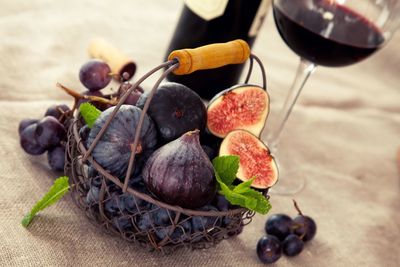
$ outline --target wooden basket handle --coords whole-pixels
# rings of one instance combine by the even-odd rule
[[[250,57],[250,48],[245,41],[239,39],[224,43],[218,43],[207,45],[192,49],[184,49],[172,51],[167,60],[177,59],[179,62],[179,67],[172,73],[179,75],[189,74],[197,70],[201,70],[218,68],[230,64],[240,64],[245,62]]]

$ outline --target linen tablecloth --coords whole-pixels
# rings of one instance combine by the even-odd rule
[[[140,247],[104,233],[91,224],[68,195],[58,203],[40,214],[27,230],[19,224],[23,216],[47,190],[57,175],[49,169],[45,155],[33,157],[25,154],[20,147],[17,131],[18,123],[22,118],[41,118],[49,105],[61,103],[71,104],[71,99],[55,87],[56,81],[83,91],[78,78],[79,67],[88,59],[87,46],[92,37],[104,37],[134,59],[138,67],[137,78],[161,62],[180,13],[184,1],[127,1],[48,1],[44,0],[18,1],[0,0],[0,7],[0,262],[0,266],[260,266],[255,250],[256,243],[263,234],[266,216],[257,215],[239,237],[221,242],[214,249],[193,251],[182,249],[169,256],[143,251]],[[285,213],[295,215],[292,198],[297,200],[304,212],[316,220],[318,227],[317,237],[308,244],[300,255],[294,258],[281,257],[276,266],[400,266],[400,186],[395,154],[400,145],[400,37],[398,33],[389,45],[370,58],[353,66],[342,68],[319,68],[309,81],[296,106],[283,133],[279,149],[287,156],[281,159],[296,163],[306,176],[306,189],[293,196],[271,195],[272,213]],[[267,135],[276,118],[295,72],[298,59],[280,39],[270,13],[253,47],[253,52],[261,58],[267,69],[268,88],[271,98],[271,113],[263,138]],[[143,84],[148,90],[157,77],[152,77]],[[260,76],[255,69],[254,83],[260,82]],[[298,179],[294,176],[280,179]]]

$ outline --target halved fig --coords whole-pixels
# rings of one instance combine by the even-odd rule
[[[207,127],[211,133],[219,137],[223,138],[230,132],[237,129],[244,129],[259,137],[263,129],[269,112],[269,95],[263,88],[253,85],[240,85],[228,89],[215,96],[210,102],[207,109]]]
[[[239,168],[237,176],[240,180],[245,181],[255,177],[255,179],[252,184],[252,187],[263,189],[273,186],[278,181],[278,170],[275,161],[268,148],[259,138],[247,131],[243,130],[236,130],[231,132],[226,136],[221,144],[219,154],[220,156],[229,155],[236,155],[240,157]]]

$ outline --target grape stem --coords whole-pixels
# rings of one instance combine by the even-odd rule
[[[119,102],[115,99],[108,99],[101,97],[97,96],[85,95],[81,94],[78,92],[72,89],[68,88],[63,85],[59,83],[56,84],[56,85],[67,93],[75,99],[74,107],[73,109],[77,108],[76,107],[76,103],[81,99],[84,99],[105,104],[115,105]]]
[[[294,206],[297,211],[299,215],[304,216],[295,199],[292,199]]]

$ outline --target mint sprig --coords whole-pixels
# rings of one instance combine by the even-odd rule
[[[88,126],[90,128],[92,128],[95,122],[100,115],[101,113],[101,111],[96,108],[96,107],[89,103],[82,103],[79,108],[79,110],[85,122]]]
[[[55,203],[60,199],[68,192],[69,186],[68,182],[68,178],[67,176],[63,176],[58,178],[54,181],[54,183],[50,188],[48,192],[43,196],[43,198],[36,203],[29,213],[26,214],[21,222],[24,227],[27,227],[38,212],[50,206]]]
[[[225,197],[231,204],[240,206],[254,211],[262,214],[266,214],[271,208],[269,201],[264,197],[262,193],[251,188],[251,185],[255,178],[249,180],[241,183],[235,186],[231,184],[236,179],[236,175],[239,168],[239,156],[230,155],[228,156],[224,156],[216,157],[213,161],[213,163],[215,174],[218,184],[219,193],[225,196]]]

